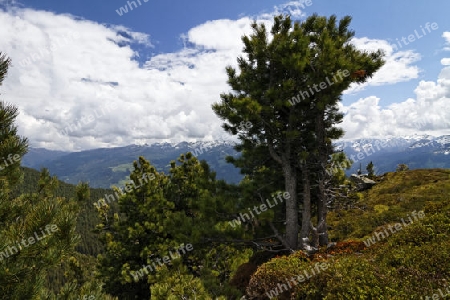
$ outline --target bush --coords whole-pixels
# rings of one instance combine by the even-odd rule
[[[397,164],[396,172],[406,171],[410,169],[409,168],[406,164],[399,164],[398,166]]]

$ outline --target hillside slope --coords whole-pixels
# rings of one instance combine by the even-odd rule
[[[329,233],[332,240],[357,239],[362,239],[368,235],[379,226],[382,226],[390,222],[398,222],[402,218],[407,219],[407,215],[415,210],[418,211],[424,209],[427,203],[450,203],[450,169],[419,169],[410,171],[387,173],[377,178],[378,184],[371,189],[360,194],[360,200],[354,203],[352,209],[335,211],[329,213],[328,217]]]
[[[308,257],[301,250],[289,256],[277,257],[260,266],[252,276],[246,291],[248,299],[422,299],[447,299],[450,295],[450,242],[448,238],[450,234],[450,170],[438,169],[423,169],[419,170],[388,173],[378,178],[378,184],[370,190],[359,194],[359,199],[348,208],[329,213],[330,238],[338,242],[332,246],[320,249],[318,253]]]

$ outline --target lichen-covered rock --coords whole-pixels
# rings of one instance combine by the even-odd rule
[[[361,191],[369,189],[376,184],[376,182],[362,175],[351,174],[350,180],[356,184],[357,186],[358,191]]]

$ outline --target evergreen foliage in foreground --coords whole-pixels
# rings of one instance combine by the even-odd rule
[[[105,201],[98,209],[103,221],[98,227],[105,245],[105,253],[99,256],[99,278],[105,282],[105,291],[122,299],[191,299],[214,299],[222,295],[238,297],[239,292],[228,285],[230,277],[240,264],[245,262],[251,253],[215,241],[225,236],[220,214],[226,211],[227,200],[221,192],[223,183],[217,181],[205,163],[200,163],[192,154],[180,155],[178,166],[175,160],[171,162],[170,175],[160,173],[142,157],[134,163],[134,169],[129,178],[134,182],[128,184],[128,193],[121,196],[118,202],[119,210],[115,213]],[[188,251],[178,249],[188,249],[188,245],[192,250]]]

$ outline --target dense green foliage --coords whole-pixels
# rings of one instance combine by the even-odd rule
[[[103,251],[103,247],[98,239],[98,235],[93,230],[100,220],[91,201],[97,200],[110,190],[96,189],[89,189],[85,183],[75,186],[58,181],[55,177],[51,178],[45,169],[42,174],[34,170],[26,168],[21,168],[23,175],[23,184],[15,186],[11,194],[14,203],[19,203],[18,199],[34,198],[33,202],[27,201],[20,205],[26,205],[27,209],[19,211],[30,218],[36,218],[35,212],[43,216],[42,208],[53,206],[53,214],[58,210],[58,215],[71,222],[71,230],[60,234],[66,238],[71,237],[76,240],[66,250],[64,258],[56,261],[57,263],[45,265],[44,271],[40,273],[39,285],[36,289],[37,299],[76,299],[85,295],[94,296],[98,299],[109,299],[101,291],[101,283],[95,280],[94,276],[96,260],[94,256]],[[44,201],[39,195],[45,195]],[[15,290],[19,287],[12,285]],[[35,209],[41,209],[32,213]],[[36,205],[36,201],[41,204]],[[42,259],[39,255],[37,258]]]
[[[98,227],[106,247],[105,253],[99,256],[99,277],[106,282],[106,291],[123,299],[149,299],[151,294],[153,299],[171,299],[169,295],[178,299],[182,297],[208,299],[215,295],[238,295],[228,284],[230,274],[238,267],[237,263],[242,262],[249,258],[247,252],[213,242],[224,236],[224,227],[221,223],[221,218],[218,213],[225,212],[226,200],[220,190],[223,183],[215,181],[215,174],[210,172],[207,165],[198,161],[191,153],[179,157],[179,165],[172,161],[169,175],[157,172],[156,168],[142,157],[134,165],[134,169],[130,176],[133,183],[128,184],[128,193],[122,195],[118,201],[119,211],[111,210],[106,200],[97,208],[104,221]],[[192,248],[189,252],[187,246]]]
[[[77,220],[76,233],[80,235],[81,238],[79,243],[77,244],[76,249],[79,253],[95,256],[103,251],[103,247],[97,236],[99,235],[94,232],[95,227],[100,221],[100,220],[93,204],[106,195],[112,193],[112,190],[104,189],[96,189],[88,188],[88,194],[83,197],[79,197],[77,202],[80,212]],[[18,197],[23,194],[35,192],[39,181],[40,174],[38,171],[31,169],[22,167],[21,169],[23,176],[23,183],[15,187],[11,192],[12,197]],[[75,198],[77,189],[74,185],[59,181],[54,191],[54,196],[69,199]]]

